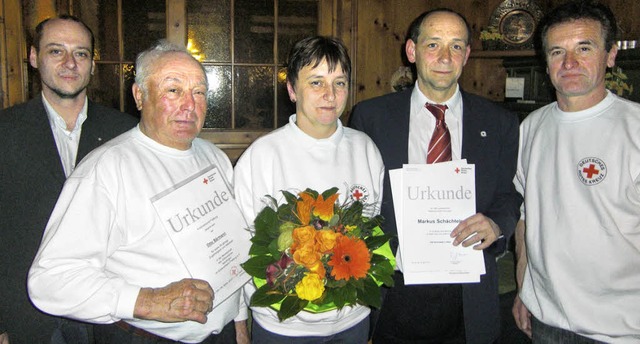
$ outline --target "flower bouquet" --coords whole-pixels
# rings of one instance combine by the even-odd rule
[[[267,196],[272,205],[264,208],[254,220],[255,231],[250,252],[251,258],[242,265],[245,271],[254,278],[257,289],[251,298],[250,306],[271,307],[276,310],[280,321],[295,315],[302,310],[317,313],[356,304],[379,307],[381,303],[380,285],[392,286],[395,261],[388,243],[390,236],[383,233],[379,226],[384,219],[380,215],[369,218],[362,215],[365,205],[358,201],[347,201],[343,204],[337,204],[338,188],[332,188],[321,193],[308,189],[296,195],[282,190],[286,203],[279,205],[273,197]]]

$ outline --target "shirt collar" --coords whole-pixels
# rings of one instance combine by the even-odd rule
[[[69,131],[65,121],[57,112],[47,100],[42,92],[42,98],[47,114],[50,123],[52,127],[56,127],[61,130],[68,134],[74,133],[79,131],[87,117],[88,103],[88,99],[86,95],[85,96],[83,108],[79,114],[74,127],[73,130]]]
[[[459,85],[456,84],[456,89],[452,97],[443,103],[438,103],[431,100],[426,97],[420,90],[417,81],[416,82],[412,92],[411,99],[411,105],[413,113],[420,113],[423,109],[427,102],[435,104],[443,104],[447,105],[448,109],[453,110],[449,113],[454,115],[458,119],[460,119],[462,114],[461,112],[462,108],[462,96],[460,90]]]

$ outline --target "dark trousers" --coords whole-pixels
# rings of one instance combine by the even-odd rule
[[[107,325],[95,325],[93,330],[96,344],[176,344],[181,342],[163,338],[141,330],[130,327],[126,329],[116,324],[109,324]],[[236,344],[236,338],[235,323],[232,321],[224,327],[222,332],[216,335],[211,335],[201,342],[203,344]]]
[[[374,344],[392,343],[396,344],[413,343],[425,343],[452,344],[465,343],[465,337],[464,320],[462,304],[462,288],[460,284],[414,285],[405,285],[402,273],[396,272],[394,276],[395,286],[387,290],[382,306],[377,315],[377,320],[374,326],[372,340]]]

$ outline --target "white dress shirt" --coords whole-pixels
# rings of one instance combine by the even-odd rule
[[[86,95],[85,97],[84,106],[79,114],[74,127],[71,131],[68,130],[65,120],[58,114],[42,93],[42,97],[49,120],[51,128],[65,173],[65,177],[68,177],[73,171],[75,167],[81,132],[82,125],[87,118],[88,101]]]

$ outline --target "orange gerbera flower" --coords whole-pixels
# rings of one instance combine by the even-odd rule
[[[300,221],[303,226],[309,224],[311,216],[311,211],[314,205],[315,200],[312,196],[307,193],[302,192],[299,195],[302,200],[297,202],[296,207],[297,214],[296,215]]]
[[[336,201],[339,196],[340,195],[336,193],[325,200],[322,195],[319,195],[314,205],[313,214],[314,215],[325,221],[329,221],[333,217],[334,213],[334,205]]]
[[[337,280],[348,280],[351,278],[357,279],[366,277],[367,272],[370,268],[370,254],[365,242],[359,239],[346,236],[339,236],[336,241],[336,245],[333,251],[333,255],[327,264],[333,267],[331,274]]]

